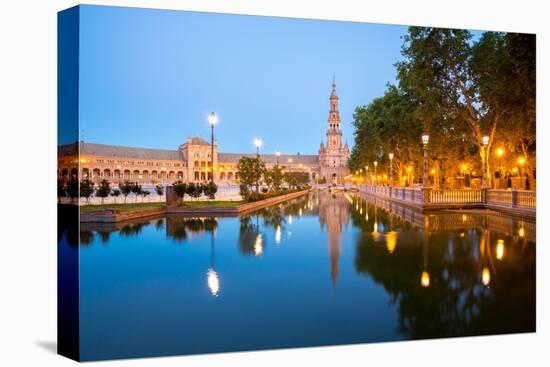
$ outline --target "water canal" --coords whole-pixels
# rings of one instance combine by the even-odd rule
[[[246,216],[231,218],[193,218],[169,216],[113,225],[82,224],[80,230],[80,338],[82,359],[98,359],[327,345],[535,331],[535,223],[485,211],[448,212],[424,215],[408,208],[354,194],[318,192]],[[74,234],[64,233],[61,245],[75,252]]]

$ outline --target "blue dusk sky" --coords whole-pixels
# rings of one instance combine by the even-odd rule
[[[395,82],[395,64],[401,57],[402,37],[408,30],[403,26],[175,11],[93,6],[82,6],[80,17],[80,140],[97,143],[176,150],[192,134],[210,140],[210,132],[206,117],[211,110],[217,112],[220,120],[215,132],[221,152],[254,152],[253,139],[258,137],[264,140],[263,152],[279,151],[286,153],[316,154],[321,140],[325,138],[332,79],[336,75],[344,139],[353,147],[353,131],[352,122],[354,109],[383,94],[387,84]]]

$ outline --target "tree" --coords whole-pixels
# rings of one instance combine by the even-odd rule
[[[200,197],[203,191],[203,185],[200,183],[194,183],[190,182],[192,183],[188,183],[186,189],[186,193],[193,198],[197,199],[196,198]]]
[[[89,199],[94,192],[94,184],[91,180],[86,179],[80,182],[80,197],[84,197],[85,198],[87,203],[89,203]]]
[[[72,179],[68,181],[66,189],[68,195],[71,199],[71,203],[74,203],[74,199],[78,197],[79,195],[79,183],[77,179],[76,178],[72,178]]]
[[[204,185],[203,188],[204,194],[210,199],[215,199],[215,195],[217,191],[218,187],[217,186],[213,181],[210,181]]]
[[[284,180],[290,187],[297,188],[307,185],[309,182],[309,174],[306,172],[285,172],[284,176]]]
[[[101,204],[103,204],[104,200],[105,197],[109,196],[110,192],[111,192],[110,183],[105,179],[104,179],[100,182],[99,186],[96,191],[96,196],[101,198]]]
[[[478,41],[472,41],[472,36],[468,31],[436,28],[410,27],[402,48],[402,54],[405,59],[397,64],[400,87],[412,93],[419,104],[416,113],[423,123],[425,129],[434,132],[432,124],[439,122],[439,129],[446,128],[449,132],[452,126],[458,131],[453,132],[463,139],[462,144],[467,151],[478,155],[478,162],[489,162],[485,157],[498,135],[499,129],[508,136],[508,128],[518,123],[512,116],[522,116],[534,122],[534,36],[532,42],[522,40],[518,42],[518,37],[494,32],[485,32]],[[483,149],[483,138],[486,134],[490,137],[487,149]],[[529,130],[534,134],[534,124]],[[521,122],[523,130],[527,126]]]
[[[132,193],[133,185],[133,183],[132,183],[127,180],[126,179],[123,183],[119,183],[119,188],[121,192],[125,199],[124,198],[124,203],[126,203],[127,196],[131,193]]]
[[[187,191],[187,185],[181,181],[177,181],[173,183],[173,188],[174,192],[178,198],[179,198],[182,202]]]
[[[265,178],[266,184],[272,188],[273,190],[278,191],[280,190],[283,180],[284,176],[282,168],[278,165],[276,165],[271,169],[266,171]]]
[[[141,185],[136,182],[131,185],[131,191],[136,197],[136,201],[137,203],[137,199],[142,193],[143,192],[142,185]]]
[[[143,199],[147,197],[149,194],[150,196],[150,191],[146,190],[142,190],[140,193],[140,194],[143,198]]]
[[[418,107],[418,103],[411,94],[394,85],[389,85],[382,97],[374,99],[369,105],[356,108],[354,116],[355,136],[355,144],[350,159],[349,166],[352,171],[363,169],[368,165],[373,175],[373,162],[378,161],[378,172],[382,172],[385,166],[389,168],[389,162],[388,153],[394,153],[393,170],[397,177],[402,176],[407,165],[415,166],[418,161],[422,159],[422,148],[420,138],[422,131],[422,122],[416,117],[415,112]]]
[[[115,199],[114,200],[116,204],[116,199],[119,195],[120,197],[121,191],[118,189],[112,189],[111,194]]]
[[[261,179],[265,172],[265,164],[260,157],[251,158],[249,157],[242,157],[239,161],[237,166],[237,170],[240,182],[242,185],[246,185],[249,189],[252,185],[256,185],[256,192],[260,191],[259,190],[259,183]]]
[[[155,187],[155,192],[156,190],[157,195],[161,196],[164,195],[164,188],[161,184],[157,184]]]

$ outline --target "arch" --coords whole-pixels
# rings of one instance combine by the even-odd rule
[[[183,180],[183,171],[178,171],[177,174],[177,179],[179,180]]]
[[[227,177],[228,180],[232,180],[233,178],[233,172],[228,172]]]
[[[206,162],[205,161],[201,161],[200,164],[201,169],[204,169],[206,166]]]
[[[94,168],[92,172],[92,179],[95,180],[100,180],[101,178],[101,172],[99,168]]]
[[[175,180],[176,176],[176,173],[173,171],[169,171],[168,176],[169,179],[171,180]]]
[[[226,172],[221,172],[220,175],[220,180],[225,180],[225,176],[226,178],[225,173]]]
[[[194,161],[194,166],[195,168],[199,168],[199,161]]]
[[[90,177],[89,169],[87,168],[83,168],[82,171],[82,179],[89,179]]]
[[[206,175],[204,171],[200,173],[201,181],[205,181],[206,179]]]
[[[158,179],[159,177],[158,171],[154,170],[151,173],[151,179],[154,180]]]
[[[117,168],[114,172],[113,177],[116,180],[120,180],[121,178],[121,171],[118,169]]]
[[[159,176],[161,181],[165,181],[167,179],[167,175],[166,170],[165,172],[164,170],[160,172],[160,176]]]
[[[70,172],[71,179],[78,179],[78,169],[76,168],[72,168]]]
[[[59,175],[59,178],[63,181],[67,181],[68,179],[69,173],[67,169],[62,169]]]
[[[194,179],[195,181],[199,181],[200,177],[200,175],[199,171],[195,171],[194,174]]]
[[[126,180],[130,180],[131,176],[131,174],[130,170],[124,170],[123,175],[123,179]]]
[[[132,178],[135,182],[136,181],[140,180],[140,175],[141,177],[139,170],[134,170],[132,173]]]
[[[103,174],[103,178],[107,180],[111,180],[112,176],[111,174],[111,170],[109,169],[104,169]]]
[[[150,176],[148,170],[144,170],[142,173],[142,178],[144,182],[148,182],[150,180]]]

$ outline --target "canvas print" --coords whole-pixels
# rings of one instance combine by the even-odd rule
[[[58,350],[61,355],[81,361],[273,349],[536,332],[536,35],[529,34],[149,9],[81,5],[58,13]]]

